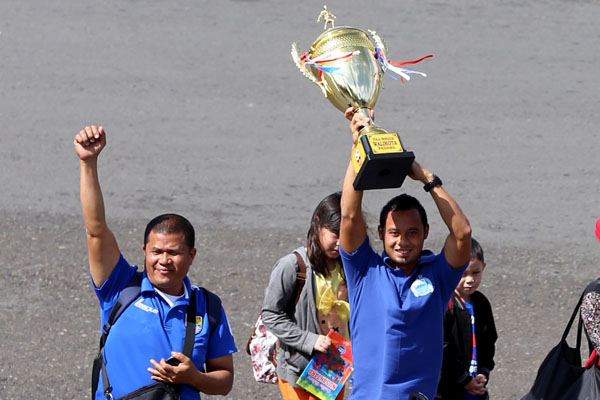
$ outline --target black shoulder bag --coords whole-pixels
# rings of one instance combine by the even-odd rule
[[[577,332],[576,346],[573,348],[569,346],[566,340],[573,322],[580,310],[580,306],[586,291],[583,292],[571,316],[560,341],[548,354],[540,366],[531,390],[520,400],[576,400],[580,399],[595,400],[600,399],[600,372],[594,362],[589,370],[582,366],[580,353],[582,330],[582,321],[580,315]]]

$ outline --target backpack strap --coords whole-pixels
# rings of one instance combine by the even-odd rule
[[[293,298],[294,298],[293,307],[288,306],[288,314],[294,309],[298,301],[306,280],[306,265],[301,255],[296,251],[292,252],[296,256],[298,268],[296,276],[296,285]],[[246,351],[248,355],[251,355],[250,348],[250,343],[254,337],[255,325],[251,326],[251,333],[247,342],[246,347]]]
[[[113,325],[120,316],[124,311],[135,299],[139,297],[141,290],[141,284],[143,276],[143,271],[136,271],[128,283],[119,295],[117,301],[113,307],[108,319],[107,324]],[[110,330],[110,325],[107,329]]]
[[[296,256],[298,265],[298,270],[296,278],[296,286],[294,300],[294,309],[298,302],[300,295],[305,283],[306,279],[306,266],[303,259],[300,254],[296,251],[294,251],[294,255]]]
[[[103,349],[109,332],[111,328],[122,313],[139,295],[141,290],[142,272],[136,272],[120,294],[103,328],[103,332],[100,339],[99,352],[93,363],[92,380],[92,399],[94,398],[98,385],[100,371],[102,374],[103,384],[105,396],[110,398],[112,389],[109,382],[103,356]],[[191,290],[190,299],[186,315],[186,334],[182,353],[191,359],[192,355],[195,335],[196,316],[197,315],[195,290]],[[220,322],[221,310],[221,300],[217,295],[201,287],[205,294],[209,323],[209,331],[212,334]]]
[[[203,287],[199,288],[204,292],[205,295],[207,312],[209,320],[209,331],[211,335],[214,332],[220,323],[221,315],[222,302],[219,296],[207,289]]]
[[[142,277],[143,275],[142,271],[136,271],[119,295],[115,304],[112,309],[107,321],[104,325],[99,345],[99,350],[97,355],[93,362],[92,375],[92,399],[95,398],[95,393],[98,387],[99,375],[101,371],[105,390],[110,389],[104,366],[103,351],[104,346],[111,328],[123,312],[140,294]]]
[[[204,292],[208,318],[209,332],[209,339],[208,344],[210,344],[210,337],[220,324],[222,303],[218,295],[217,295],[203,287],[198,288]],[[184,346],[184,353],[191,358],[191,354],[193,349],[194,340],[194,330],[189,328],[195,326],[195,314],[190,318],[194,319],[191,322],[188,315],[188,332],[191,331],[191,334],[186,334],[186,342]],[[185,353],[185,352],[189,345],[189,354]],[[203,365],[200,371],[205,372],[204,366]],[[191,338],[188,343],[188,336],[192,337]]]

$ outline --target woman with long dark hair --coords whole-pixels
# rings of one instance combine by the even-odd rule
[[[263,322],[271,332],[280,339],[281,346],[277,360],[277,370],[279,387],[284,400],[317,400],[312,395],[296,385],[297,380],[315,352],[326,352],[332,341],[326,336],[330,328],[348,338],[348,330],[349,308],[346,282],[338,250],[341,212],[340,207],[341,193],[337,192],[326,197],[318,205],[313,213],[305,247],[298,248],[275,263],[265,295],[262,311]],[[294,307],[298,271],[300,261],[306,265],[306,280]],[[337,398],[343,399],[343,390]]]

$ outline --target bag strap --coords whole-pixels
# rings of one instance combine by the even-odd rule
[[[219,325],[221,317],[221,312],[222,302],[219,296],[207,289],[203,287],[199,288],[204,292],[206,303],[207,312],[209,320],[209,331],[211,335]]]
[[[298,268],[296,276],[296,285],[293,298],[294,298],[294,303],[293,301],[294,309],[298,302],[300,295],[306,281],[306,265],[301,255],[296,251],[292,252],[296,256]],[[254,325],[251,328],[251,333],[247,342],[246,347],[246,353],[251,356],[250,348],[250,344],[254,336],[254,332],[256,328]],[[288,306],[288,311],[292,308]]]
[[[191,359],[193,348],[195,335],[196,317],[196,299],[195,292],[192,288],[189,303],[187,310],[186,321],[186,332],[183,350],[182,353]],[[209,321],[210,324],[210,318]]]
[[[569,333],[573,323],[576,317],[579,314],[580,306],[586,292],[585,290],[581,295],[579,300],[573,311],[568,323],[562,336],[561,341],[566,341],[567,337]],[[579,352],[580,349],[582,333],[582,321],[581,316],[579,319],[577,331],[576,348]]]
[[[136,271],[119,295],[115,304],[112,309],[107,321],[104,325],[99,345],[99,351],[93,362],[92,375],[92,399],[95,398],[95,393],[97,389],[99,379],[99,375],[102,370],[103,382],[105,373],[103,366],[104,362],[103,357],[103,349],[111,328],[126,308],[140,295],[141,285],[143,275],[142,271]]]
[[[100,371],[102,376],[105,399],[112,399],[112,391],[107,374],[103,355],[103,351],[106,340],[111,328],[116,322],[118,318],[129,305],[139,296],[141,288],[142,272],[136,272],[125,287],[121,292],[103,328],[103,332],[100,339],[99,350],[98,354],[94,360],[92,372],[92,399],[95,398],[95,394],[97,390]],[[186,315],[186,332],[183,351],[183,354],[191,358],[193,349],[195,333],[196,317],[196,298],[195,291],[191,290],[189,304]],[[220,312],[221,302],[219,297],[206,289],[202,288],[205,292],[209,319],[209,329],[211,334],[216,328],[220,319]],[[216,311],[218,308],[218,315]]]
[[[306,281],[306,266],[302,257],[297,251],[294,251],[294,255],[295,255],[297,259],[298,269],[296,279],[296,286],[294,298],[294,309],[297,304],[302,290]]]
[[[109,325],[108,330],[110,330],[110,326],[112,326],[121,315],[124,311],[135,299],[139,297],[141,289],[141,284],[143,277],[143,271],[136,271],[128,283],[119,295],[117,301],[113,307],[113,308],[107,322]]]

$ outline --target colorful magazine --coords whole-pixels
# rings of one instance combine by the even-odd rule
[[[326,353],[317,352],[306,367],[296,383],[303,388],[315,396],[322,400],[334,400],[338,395],[352,372],[352,354],[350,341],[334,331],[330,330],[327,336],[331,338],[332,344],[328,349]]]

